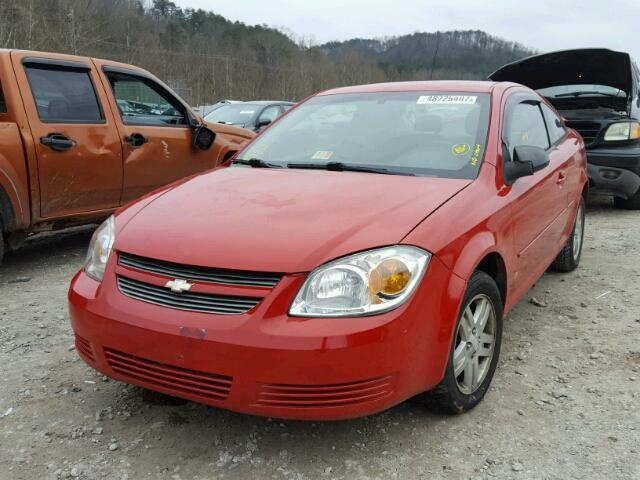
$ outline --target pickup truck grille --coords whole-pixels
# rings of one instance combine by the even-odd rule
[[[119,257],[119,264],[123,266],[137,270],[161,275],[177,279],[181,279],[218,284],[255,287],[272,288],[279,282],[284,274],[278,273],[258,272],[235,270],[229,270],[196,266],[178,264],[161,260],[152,259],[120,252]]]
[[[243,314],[255,307],[262,299],[258,298],[198,293],[192,292],[174,293],[170,289],[117,275],[117,284],[120,291],[127,296],[141,301],[175,309],[214,314]]]
[[[590,146],[595,143],[599,135],[601,129],[601,125],[597,122],[579,121],[568,121],[567,124],[569,127],[577,131],[582,137],[586,147]]]

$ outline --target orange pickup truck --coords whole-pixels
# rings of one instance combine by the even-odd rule
[[[106,217],[118,207],[150,191],[176,180],[214,167],[238,151],[254,134],[246,130],[219,124],[208,125],[180,98],[168,87],[147,71],[126,64],[84,57],[38,52],[0,49],[0,262],[6,248],[17,248],[28,234],[75,225],[94,223]]]

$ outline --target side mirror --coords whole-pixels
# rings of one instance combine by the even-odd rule
[[[272,120],[270,119],[258,119],[256,127],[258,129],[260,129],[272,123]]]
[[[201,150],[206,150],[210,149],[214,142],[217,134],[210,129],[204,125],[201,124],[196,127],[193,133],[193,146]]]
[[[516,146],[514,150],[513,161],[507,161],[504,165],[504,177],[507,184],[511,185],[519,178],[532,175],[536,172],[545,168],[550,162],[549,158],[545,150],[539,147],[522,145]]]

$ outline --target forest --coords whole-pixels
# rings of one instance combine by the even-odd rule
[[[314,92],[335,86],[390,81],[436,79],[481,79],[500,65],[536,53],[522,45],[495,37],[482,31],[454,31],[410,34],[402,36],[376,39],[359,39],[321,44],[288,31],[263,25],[253,26],[227,19],[213,12],[179,7],[169,0],[0,0],[0,47],[59,52],[110,59],[140,66],[157,75],[193,105],[212,103],[221,99],[275,99],[298,100]]]

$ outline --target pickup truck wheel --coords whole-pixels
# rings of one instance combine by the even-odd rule
[[[476,271],[470,279],[462,304],[461,312],[457,322],[448,362],[443,379],[437,387],[422,395],[426,402],[450,414],[460,414],[473,408],[481,401],[489,387],[496,369],[500,351],[502,331],[502,303],[500,293],[495,281],[484,272]]]
[[[616,208],[630,210],[640,210],[640,188],[633,196],[627,199],[620,198],[618,197],[614,197],[614,205]]]
[[[0,265],[2,265],[2,262],[5,250],[5,241],[4,236],[0,230]]]
[[[565,245],[551,265],[549,270],[560,272],[569,272],[574,270],[578,267],[580,260],[582,251],[584,235],[585,205],[584,199],[581,199],[577,212],[573,230]]]

